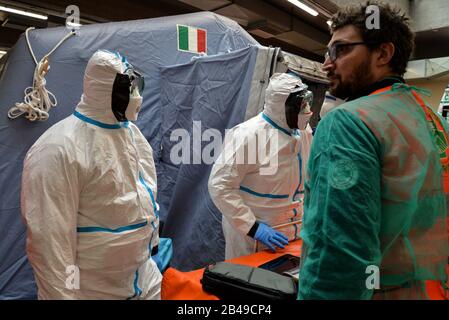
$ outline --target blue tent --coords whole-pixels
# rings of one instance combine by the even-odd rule
[[[278,50],[260,46],[249,34],[233,21],[209,12],[192,14],[153,19],[82,26],[77,35],[68,39],[50,57],[50,71],[46,77],[48,90],[55,94],[59,104],[50,111],[50,118],[44,122],[31,122],[23,117],[11,121],[6,114],[15,102],[23,101],[24,89],[31,85],[35,66],[23,34],[9,54],[0,78],[0,299],[32,299],[36,297],[36,289],[31,269],[25,253],[26,231],[20,215],[21,176],[24,156],[30,147],[46,129],[72,113],[81,96],[84,70],[88,60],[97,49],[105,49],[119,52],[127,57],[129,62],[142,71],[146,79],[142,110],[137,124],[153,148],[158,176],[158,202],[161,208],[162,236],[172,238],[174,245],[174,258],[172,266],[184,270],[194,269],[224,258],[224,243],[221,228],[221,215],[211,201],[207,191],[207,182],[211,165],[203,163],[174,163],[169,155],[176,142],[173,138],[173,130],[182,129],[189,133],[188,144],[197,145],[194,139],[195,132],[213,128],[223,134],[225,130],[257,114],[263,108],[263,92],[273,71]],[[205,29],[207,33],[207,55],[200,55],[178,50],[177,24]],[[50,51],[69,30],[62,27],[30,31],[29,40],[38,61]],[[192,160],[196,152],[202,153],[208,142],[201,142],[198,149],[192,148]]]

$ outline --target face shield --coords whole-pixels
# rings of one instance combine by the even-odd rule
[[[112,97],[112,110],[117,120],[121,122],[126,121],[136,121],[142,104],[142,94],[145,85],[143,76],[128,64],[128,68],[122,73],[117,73],[113,86]]]
[[[144,77],[136,70],[132,68],[128,68],[125,72],[128,76],[130,80],[131,86],[130,92],[133,93],[137,89],[140,95],[143,91],[145,86]]]
[[[285,111],[287,123],[290,129],[294,129],[305,130],[313,113],[311,112],[310,107],[313,101],[313,93],[307,89],[307,85],[302,85],[296,87],[290,94],[286,101],[285,106]]]

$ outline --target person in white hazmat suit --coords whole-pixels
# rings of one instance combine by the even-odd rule
[[[225,241],[225,258],[228,259],[253,253],[256,247],[255,239],[264,244],[257,248],[267,247],[274,251],[276,247],[283,248],[288,242],[299,238],[299,225],[292,225],[276,231],[273,227],[301,219],[304,175],[312,139],[312,130],[308,124],[311,116],[310,106],[312,94],[298,76],[290,73],[277,73],[272,76],[266,92],[264,109],[262,113],[233,128],[227,133],[224,146],[211,171],[208,186],[211,198],[216,206],[223,214],[222,224]],[[257,153],[257,159],[250,162],[251,154]],[[247,155],[243,162],[240,155]]]
[[[332,95],[327,91],[326,90],[325,96],[320,112],[320,117],[321,119],[331,111],[335,109],[337,107],[345,102],[345,101],[336,97]]]
[[[159,224],[156,185],[156,173],[151,147],[136,125],[129,121],[136,121],[142,102],[143,79],[121,54],[99,50],[91,57],[86,68],[84,78],[84,91],[74,113],[51,127],[37,140],[27,153],[24,163],[21,200],[22,213],[27,227],[27,254],[35,275],[39,299],[160,299],[161,274],[151,256],[159,242],[158,231]]]

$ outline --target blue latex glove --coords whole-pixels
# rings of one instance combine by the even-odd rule
[[[269,226],[260,222],[254,237],[255,239],[261,242],[269,248],[274,252],[276,251],[275,246],[283,249],[289,243],[287,237],[282,233],[275,230]]]
[[[160,272],[163,273],[163,267],[162,262],[159,257],[159,254],[155,254],[157,255],[152,256],[152,258],[156,264]]]
[[[158,253],[152,256],[151,258],[153,259],[161,273],[164,273],[169,266],[173,255],[173,249],[172,240],[169,238],[160,238],[160,241],[158,247]]]

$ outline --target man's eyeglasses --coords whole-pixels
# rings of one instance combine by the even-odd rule
[[[325,61],[329,58],[331,62],[334,62],[344,53],[351,47],[357,45],[367,45],[372,44],[374,43],[362,42],[354,42],[352,43],[334,43],[328,50],[325,54]]]

